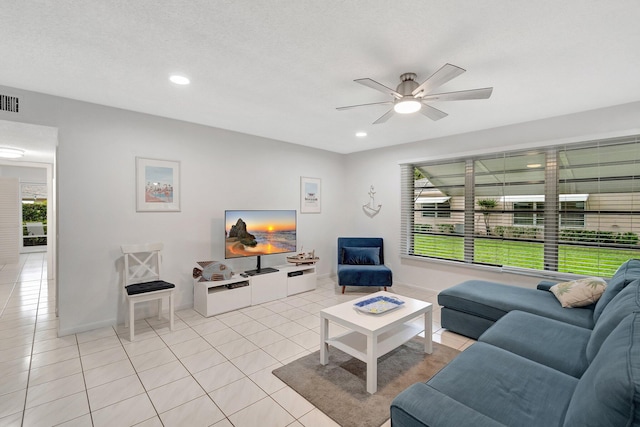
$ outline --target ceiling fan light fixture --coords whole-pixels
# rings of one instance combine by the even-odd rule
[[[15,159],[20,158],[24,156],[25,152],[24,150],[15,148],[7,147],[0,147],[0,158],[9,159]]]
[[[190,84],[190,79],[182,75],[174,74],[169,77],[170,81],[175,84],[180,85],[186,85]]]
[[[414,113],[420,110],[422,105],[420,102],[414,99],[410,98],[411,99],[402,99],[398,101],[394,104],[394,112],[401,114],[407,114]]]

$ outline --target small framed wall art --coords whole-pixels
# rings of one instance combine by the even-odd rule
[[[175,161],[152,159],[136,157],[136,212],[180,212],[180,161]]]
[[[321,179],[319,178],[301,177],[300,186],[300,190],[301,194],[300,199],[301,204],[300,209],[301,213],[321,213]]]

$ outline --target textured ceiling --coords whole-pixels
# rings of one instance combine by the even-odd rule
[[[636,0],[596,1],[590,0],[384,1],[362,0],[336,1],[299,0],[231,1],[195,0],[169,1],[146,0],[24,1],[0,0],[3,18],[0,27],[0,84],[9,86],[188,121],[342,153],[349,153],[577,112],[640,100],[640,2]],[[421,115],[393,116],[386,124],[372,125],[387,109],[383,106],[336,112],[335,107],[388,100],[387,96],[352,81],[366,76],[395,89],[400,73],[415,72],[420,82],[448,62],[468,70],[442,87],[442,92],[494,86],[491,99],[432,104],[450,114],[436,123]],[[190,77],[192,85],[182,88],[168,82],[168,74],[178,72]],[[355,131],[368,131],[367,138],[355,138]]]

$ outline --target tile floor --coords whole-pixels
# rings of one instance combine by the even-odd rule
[[[207,318],[190,309],[176,311],[175,331],[169,331],[167,321],[154,318],[136,321],[136,342],[128,342],[128,330],[120,325],[57,338],[57,320],[55,314],[55,292],[46,279],[46,255],[39,253],[21,256],[19,265],[0,265],[0,426],[192,426],[334,426],[338,425],[270,373],[272,370],[319,348],[319,311],[323,308],[358,297],[364,293],[352,292],[342,295],[332,279],[319,279],[316,290],[279,300]],[[434,341],[462,350],[471,344],[471,340],[440,329],[440,307],[434,306]],[[393,292],[436,303],[436,293],[404,286],[394,286]],[[342,328],[332,324],[331,334],[342,333]]]

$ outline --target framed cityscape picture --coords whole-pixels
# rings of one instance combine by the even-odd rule
[[[136,157],[136,212],[180,212],[180,162]]]
[[[301,177],[300,188],[301,194],[300,199],[301,203],[300,210],[301,213],[321,213],[321,182],[320,178]]]

